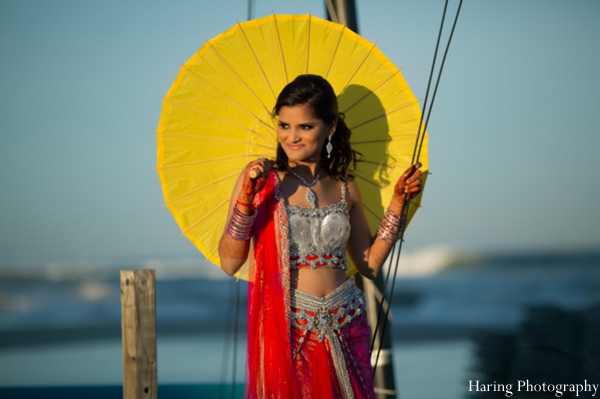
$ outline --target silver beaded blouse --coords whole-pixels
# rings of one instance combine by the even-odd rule
[[[291,269],[309,268],[314,269],[323,267],[346,270],[346,247],[350,233],[350,221],[348,205],[346,198],[347,183],[343,183],[341,190],[341,201],[321,208],[308,209],[292,205],[287,206],[289,221],[290,263]]]

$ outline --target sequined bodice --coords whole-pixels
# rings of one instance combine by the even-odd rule
[[[323,267],[346,270],[346,261],[345,257],[346,247],[350,233],[350,225],[348,205],[346,198],[346,184],[342,183],[342,198],[340,202],[320,208],[311,209],[294,206],[287,206],[289,220],[290,262],[291,269],[309,268],[313,269]]]

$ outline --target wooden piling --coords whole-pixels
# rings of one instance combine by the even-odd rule
[[[361,277],[357,285],[365,292],[367,311],[367,320],[371,328],[371,339],[374,344],[371,359],[371,363],[376,369],[373,379],[374,386],[377,399],[393,399],[397,397],[395,383],[392,353],[391,326],[391,321],[388,316],[387,322],[384,318],[389,303],[386,301],[382,303],[384,287],[383,273],[379,273],[375,280],[371,280]],[[387,328],[383,328],[383,323],[387,323]]]
[[[157,399],[156,330],[155,293],[155,279],[154,270],[141,269],[139,270],[121,270],[120,275],[122,319],[123,376],[123,399]]]

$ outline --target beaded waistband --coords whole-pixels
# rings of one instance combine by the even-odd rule
[[[290,296],[292,311],[292,325],[297,328],[315,332],[318,336],[320,342],[328,334],[340,329],[365,311],[365,297],[362,291],[354,284],[354,280],[350,278],[331,293],[323,297],[319,297],[311,295],[302,291],[291,289]]]

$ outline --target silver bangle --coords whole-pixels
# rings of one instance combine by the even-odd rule
[[[242,213],[234,205],[233,211],[226,230],[227,235],[233,239],[237,241],[247,241],[251,236],[252,228],[254,221],[256,215],[246,215]]]
[[[385,241],[391,245],[395,243],[400,235],[404,230],[406,218],[396,214],[388,208],[384,217],[377,231],[377,237]]]

